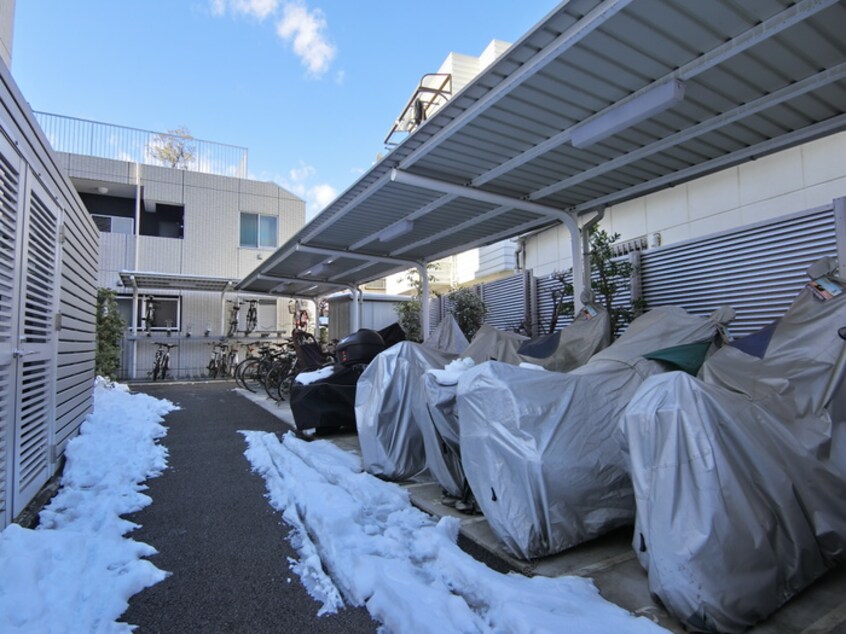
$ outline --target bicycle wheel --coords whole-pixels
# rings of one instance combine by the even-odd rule
[[[247,389],[242,377],[245,366],[250,362],[253,361],[253,358],[247,358],[236,365],[235,369],[233,374],[237,385],[243,389]]]
[[[169,355],[164,355],[162,360],[160,372],[162,381],[166,379],[166,378],[169,367]]]
[[[240,375],[241,377],[241,383],[244,388],[252,392],[256,392],[263,387],[260,370],[260,360],[257,358],[246,360]]]
[[[208,362],[209,363],[207,367],[209,374],[209,378],[212,379],[216,378],[218,369],[217,362],[213,359]]]
[[[278,400],[284,401],[289,399],[294,380],[298,373],[295,366],[292,365],[287,374],[279,383],[277,390],[278,396]]]
[[[158,380],[161,366],[161,356],[158,352],[154,359],[154,363],[151,375],[152,375],[152,380],[154,381]]]
[[[266,392],[271,399],[276,400],[280,400],[280,386],[287,378],[290,373],[293,363],[291,359],[280,359],[275,362],[266,375],[264,383]]]

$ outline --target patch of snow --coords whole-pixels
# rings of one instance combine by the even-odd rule
[[[360,459],[326,441],[305,442],[288,433],[281,442],[274,434],[246,431],[247,455],[254,469],[265,478],[270,501],[292,528],[289,538],[301,557],[291,565],[321,607],[318,614],[335,613],[345,605],[365,606],[386,632],[492,632],[527,633],[572,631],[587,634],[614,632],[652,633],[665,631],[647,618],[637,617],[602,599],[592,581],[578,577],[549,578],[497,573],[463,552],[457,545],[459,521],[454,518],[435,519],[411,506],[408,493],[399,486],[379,480],[363,471]]]
[[[295,378],[295,382],[303,385],[307,385],[331,376],[334,371],[334,366],[326,366],[328,367],[321,368],[315,371],[299,373]]]
[[[178,408],[171,403],[142,394],[131,394],[126,386],[98,378],[94,391],[94,411],[81,426],[80,433],[68,443],[60,491],[40,514],[40,524],[34,531],[12,523],[0,535],[0,632],[130,632],[131,625],[115,622],[125,610],[132,595],[164,579],[168,575],[143,558],[157,553],[154,548],[123,536],[138,526],[119,516],[141,510],[151,502],[142,482],[161,473],[167,467],[167,451],[155,442],[167,433],[160,423],[165,414]]]
[[[460,376],[475,365],[474,359],[467,357],[453,360],[442,369],[430,369],[426,371],[433,375],[438,383],[442,385],[456,385]]]

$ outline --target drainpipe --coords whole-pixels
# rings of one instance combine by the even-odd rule
[[[220,327],[221,336],[224,336],[226,333],[226,326],[225,309],[226,295],[233,283],[229,280],[221,293]]]
[[[421,334],[423,342],[429,338],[430,317],[430,308],[429,283],[426,262],[419,262],[416,265],[421,281]]]
[[[138,342],[137,340],[138,328],[138,310],[139,292],[134,274],[129,277],[133,287],[131,326],[131,332],[133,337],[131,353],[130,378],[136,380],[137,370]]]
[[[604,207],[597,211],[596,215],[584,224],[581,230],[583,266],[583,289],[592,290],[591,279],[590,248],[590,229],[603,219],[605,211]]]
[[[141,164],[136,162],[135,167],[136,184],[135,203],[135,225],[134,248],[134,270],[139,271],[140,255],[139,250],[140,242],[141,201],[141,194],[142,190],[141,183]]]

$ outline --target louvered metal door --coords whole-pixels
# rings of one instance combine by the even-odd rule
[[[30,172],[28,175],[19,272],[21,302],[18,310],[19,320],[16,388],[18,421],[15,433],[13,514],[17,515],[34,496],[51,475],[52,465],[50,450],[54,420],[55,378],[55,353],[54,318],[57,302],[55,282],[58,276],[58,242],[59,212],[57,204]]]
[[[17,340],[18,288],[20,273],[16,263],[20,261],[18,244],[20,209],[20,158],[4,136],[0,133],[0,529],[12,521],[13,515],[11,491],[13,487],[13,456],[16,401],[16,362],[14,354]]]
[[[805,268],[818,258],[825,255],[837,256],[837,248],[833,207],[829,205],[713,236],[643,252],[641,259],[642,294],[649,308],[661,305],[680,305],[695,314],[703,315],[724,304],[732,305],[737,310],[737,317],[730,327],[732,335],[738,336],[754,332],[783,314],[806,282]]]

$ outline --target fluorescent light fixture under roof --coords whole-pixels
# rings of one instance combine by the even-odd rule
[[[411,232],[414,227],[413,220],[402,220],[389,226],[378,234],[378,240],[381,242],[388,242]]]
[[[685,94],[685,84],[678,79],[659,85],[620,105],[613,105],[593,118],[573,127],[570,132],[570,141],[575,148],[585,148],[658,114],[682,102]]]
[[[327,267],[324,263],[319,263],[310,270],[309,273],[312,276],[318,276],[325,271]]]

